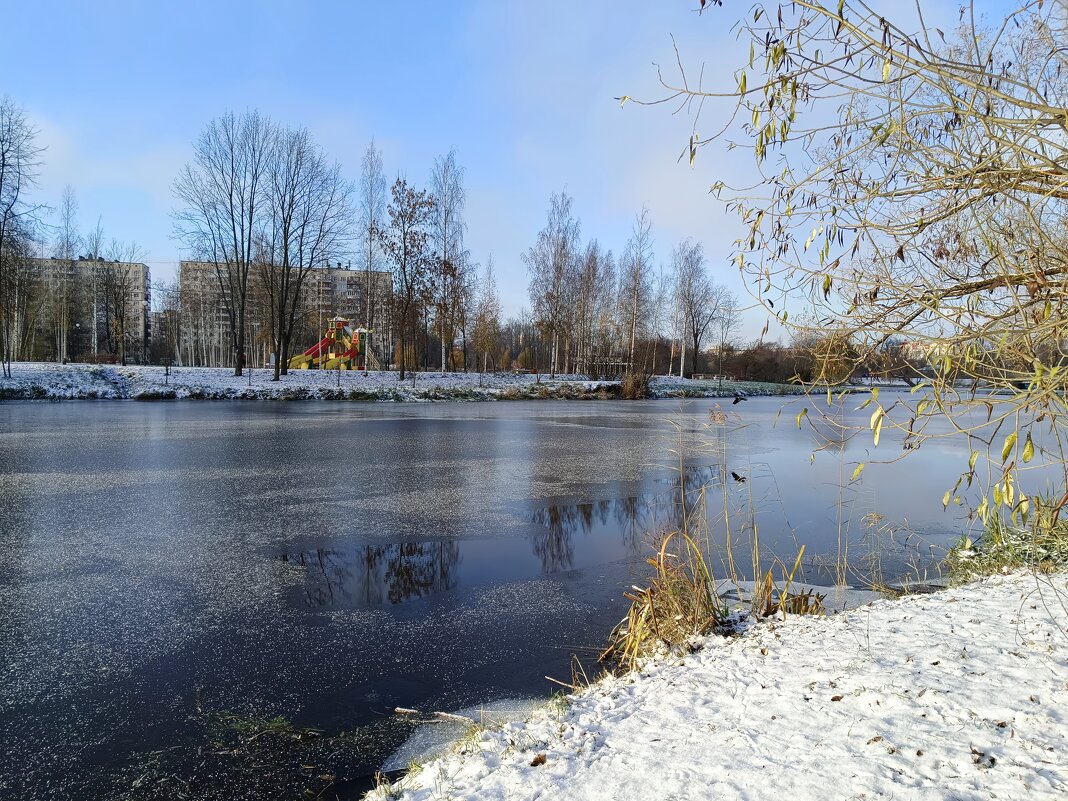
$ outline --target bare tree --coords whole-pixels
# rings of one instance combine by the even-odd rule
[[[741,321],[741,315],[738,301],[735,295],[725,287],[718,286],[714,289],[718,293],[717,306],[718,312],[713,324],[713,330],[716,337],[717,349],[717,373],[722,378],[724,371],[724,363],[725,351]]]
[[[624,314],[629,342],[627,362],[629,371],[635,371],[636,342],[643,326],[643,322],[651,292],[650,287],[650,274],[652,263],[652,248],[651,219],[647,208],[643,208],[637,216],[620,265],[621,271],[621,300],[625,305]]]
[[[101,282],[102,277],[100,269],[93,265],[89,289],[90,322],[93,357],[94,361],[98,358],[100,345],[99,328]],[[104,237],[101,218],[99,216],[95,228],[85,236],[83,244],[86,252],[85,257],[96,262],[101,259],[104,246]]]
[[[36,144],[37,131],[27,119],[23,111],[8,98],[3,96],[0,100],[0,372],[9,378],[11,374],[11,363],[16,353],[19,318],[19,287],[25,285],[17,276],[32,239],[32,229],[36,219],[37,207],[26,202],[25,191],[35,187],[42,149]]]
[[[9,375],[10,361],[33,359],[33,342],[37,319],[47,299],[47,286],[43,285],[40,272],[35,263],[36,243],[32,232],[34,228],[23,220],[18,220],[8,224],[4,240],[0,244],[0,259],[5,263],[0,278],[0,298],[4,304],[0,309],[0,322],[3,326],[0,343],[3,349],[0,374]]]
[[[647,372],[652,374],[657,372],[657,355],[664,328],[667,308],[673,297],[672,275],[664,270],[663,265],[659,266],[653,289],[652,312],[650,318],[650,335],[652,339],[652,347],[647,355]],[[671,360],[669,355],[667,372],[670,373]]]
[[[68,361],[71,341],[71,331],[72,321],[76,314],[78,304],[76,294],[78,290],[75,278],[75,263],[81,243],[77,227],[77,201],[73,188],[68,185],[64,190],[59,210],[59,217],[53,251],[55,268],[49,272],[52,278],[48,299],[55,342],[56,360],[64,364]]]
[[[107,249],[107,258],[95,265],[102,275],[104,314],[106,322],[106,340],[107,350],[116,356],[120,364],[126,365],[132,343],[131,319],[146,313],[144,296],[136,292],[139,285],[138,277],[135,272],[140,266],[139,262],[144,258],[144,251],[134,242],[123,242],[113,239]]]
[[[718,315],[720,296],[707,273],[702,246],[689,238],[678,244],[672,254],[673,268],[675,273],[678,296],[677,304],[684,322],[684,331],[689,333],[692,346],[691,373],[697,370],[697,359],[701,343],[709,327]],[[684,373],[683,366],[684,358],[680,358],[680,375]]]
[[[594,240],[587,244],[576,278],[573,290],[574,304],[574,330],[576,345],[576,371],[587,373],[593,372],[593,357],[596,339],[597,321],[598,294],[601,288],[599,279],[603,269],[602,256],[598,242]]]
[[[433,279],[435,295],[434,304],[441,351],[441,370],[445,373],[451,361],[458,312],[466,279],[467,255],[464,250],[466,192],[463,184],[464,170],[456,161],[455,148],[445,156],[437,158],[432,171],[430,190],[435,200],[432,227],[437,257]]]
[[[174,185],[174,194],[184,207],[175,213],[175,233],[198,258],[214,264],[222,298],[228,318],[231,343],[235,357],[235,375],[240,376],[245,362],[246,338],[246,306],[249,273],[255,261],[257,241],[267,208],[268,172],[274,140],[274,127],[266,118],[253,110],[238,117],[231,113],[211,122],[194,145],[194,158],[180,173]]]
[[[409,347],[414,345],[414,335],[418,322],[418,302],[425,294],[430,283],[429,272],[433,258],[430,249],[430,235],[428,231],[434,209],[434,198],[426,192],[410,187],[404,179],[396,178],[391,191],[392,199],[387,209],[388,226],[376,230],[376,235],[393,267],[394,291],[393,295],[394,309],[393,318],[399,341],[397,357],[401,381],[408,365]]]
[[[371,329],[378,319],[379,306],[386,301],[377,296],[378,282],[373,279],[373,273],[383,267],[384,263],[380,240],[375,236],[375,231],[383,226],[385,219],[388,189],[380,150],[372,140],[363,156],[361,175],[358,187],[359,219],[359,232],[362,243],[365,273],[365,296],[363,320],[364,327]],[[385,332],[378,332],[380,341],[385,341]]]
[[[595,281],[595,296],[597,300],[594,313],[594,329],[595,345],[593,362],[600,365],[599,374],[605,376],[618,374],[621,361],[620,345],[621,339],[621,330],[618,314],[618,284],[616,262],[612,250],[601,253],[600,263]]]
[[[559,361],[559,342],[570,300],[567,295],[569,280],[576,270],[579,254],[580,223],[572,214],[573,199],[564,192],[551,197],[546,226],[539,232],[536,244],[523,256],[530,278],[529,290],[534,314],[549,340],[551,350],[550,361],[550,375],[556,375]]]
[[[479,287],[473,339],[476,353],[481,355],[480,372],[486,372],[492,354],[494,359],[500,346],[501,334],[501,303],[495,281],[492,255],[488,260],[480,287]]]

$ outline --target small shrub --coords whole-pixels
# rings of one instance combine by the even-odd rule
[[[177,394],[174,389],[147,389],[137,393],[133,397],[134,400],[143,401],[168,400],[172,400],[177,398]]]
[[[360,389],[353,389],[348,392],[347,399],[354,401],[361,401],[378,400],[384,397],[387,399],[396,399],[397,393],[393,392],[384,396],[376,391]]]

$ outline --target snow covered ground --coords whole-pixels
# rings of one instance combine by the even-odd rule
[[[709,637],[695,653],[657,660],[635,675],[605,680],[571,698],[571,704],[547,707],[526,723],[510,723],[468,738],[455,753],[422,766],[389,788],[378,788],[370,798],[427,801],[442,799],[790,799],[1051,799],[1068,797],[1068,593],[1064,574],[1040,579],[1030,575],[991,578],[962,588],[870,604],[828,618],[800,618],[754,626],[740,637]]]
[[[128,398],[144,400],[182,398],[223,399],[310,399],[407,401],[530,399],[593,399],[618,397],[618,381],[592,381],[584,376],[537,377],[532,375],[457,373],[415,373],[401,382],[397,372],[376,372],[296,370],[274,383],[268,370],[256,369],[238,379],[229,368],[170,368],[133,366],[59,365],[52,363],[14,363],[11,378],[0,378],[0,399],[59,399]],[[799,387],[753,382],[694,381],[672,377],[656,377],[651,384],[653,397],[730,397],[736,394],[752,395],[797,394]]]

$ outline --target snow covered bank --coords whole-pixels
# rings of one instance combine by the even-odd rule
[[[250,376],[235,377],[229,368],[171,368],[168,374],[162,367],[73,365],[42,363],[15,363],[10,379],[0,378],[0,399],[132,399],[145,400],[182,398],[295,400],[306,399],[404,401],[558,399],[577,400],[618,398],[619,381],[592,381],[584,376],[538,377],[531,375],[459,373],[415,373],[401,382],[397,372],[348,372],[297,370],[273,383],[269,370],[253,369]],[[752,382],[694,381],[671,377],[656,377],[651,384],[652,397],[732,397],[737,394],[748,395],[796,394],[800,387]]]
[[[697,653],[652,664],[639,674],[606,680],[575,696],[568,708],[543,711],[526,724],[509,724],[465,741],[462,751],[429,763],[391,787],[375,791],[370,798],[427,801],[438,799],[791,799],[1039,799],[1068,797],[1068,617],[1065,574],[1042,579],[1029,575],[990,578],[963,588],[872,604],[828,618],[800,618],[756,627],[736,639],[708,638]]]

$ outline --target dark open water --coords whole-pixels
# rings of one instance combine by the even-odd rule
[[[941,497],[966,461],[966,451],[943,444],[923,448],[900,465],[872,465],[846,494],[838,489],[870,447],[870,437],[834,443],[810,464],[814,435],[798,428],[782,399],[753,399],[727,408],[728,425],[702,431],[714,402],[539,402],[417,405],[241,402],[0,404],[0,799],[43,799],[296,797],[304,787],[355,797],[413,726],[389,714],[395,706],[447,711],[507,698],[546,697],[553,689],[545,675],[569,678],[572,654],[591,661],[626,608],[621,592],[645,574],[649,536],[678,516],[678,436],[669,418],[708,444],[687,454],[685,474],[691,500],[701,485],[708,487],[710,518],[720,517],[724,495],[739,534],[755,506],[764,555],[792,560],[800,543],[807,546],[809,579],[827,581],[842,542],[858,564],[874,552],[888,580],[908,573],[958,535],[954,511],[942,512]],[[329,738],[267,747],[251,756],[226,754],[219,746],[247,716],[318,728]],[[913,534],[891,530],[907,518]]]

